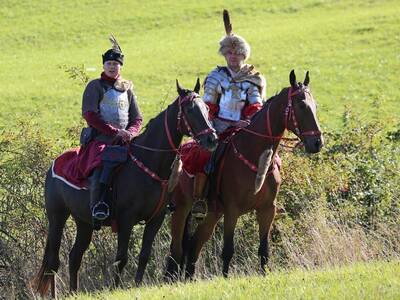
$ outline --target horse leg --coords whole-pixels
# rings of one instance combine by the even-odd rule
[[[257,208],[256,213],[257,221],[259,225],[259,235],[260,243],[258,251],[260,258],[261,273],[264,274],[266,273],[266,267],[268,263],[269,257],[269,237],[272,224],[275,217],[276,213],[275,199],[277,195],[281,181],[279,173],[274,173],[273,176],[269,176],[267,179],[268,181],[264,184],[268,184],[266,189],[265,202],[261,206]]]
[[[142,242],[141,251],[139,255],[139,259],[138,266],[135,278],[136,285],[140,285],[142,281],[145,269],[147,265],[151,252],[152,247],[155,237],[161,226],[163,222],[165,215],[165,211],[160,214],[160,215],[153,219],[150,223],[146,224],[143,235]]]
[[[82,257],[85,252],[89,246],[92,236],[93,229],[91,224],[85,223],[81,221],[76,221],[77,231],[74,245],[69,255],[69,263],[70,285],[70,292],[76,292],[78,288],[78,271],[81,265]]]
[[[261,208],[256,210],[257,221],[259,225],[259,234],[260,242],[258,252],[260,259],[261,273],[265,276],[266,270],[266,265],[268,264],[269,256],[269,237],[270,231],[276,212],[276,208],[274,204],[269,205],[269,206]]]
[[[192,279],[194,275],[195,271],[195,265],[197,261],[204,243],[209,240],[214,230],[217,223],[223,214],[214,212],[209,212],[204,220],[197,228],[191,240],[188,252],[188,260],[186,268],[186,279]]]
[[[189,214],[186,219],[185,226],[183,234],[182,243],[182,250],[183,250],[181,262],[180,266],[180,270],[183,270],[184,268],[185,263],[187,259],[189,249],[190,245],[190,240],[191,238],[189,230],[191,223],[192,216]]]
[[[231,214],[229,213],[224,215],[224,242],[222,254],[223,264],[223,275],[224,277],[228,277],[229,265],[234,253],[234,231],[237,223],[238,217],[236,214]]]
[[[118,225],[119,230],[118,233],[118,246],[117,253],[115,261],[114,266],[116,266],[116,272],[114,280],[114,287],[118,287],[120,283],[121,275],[122,271],[125,266],[127,262],[128,256],[127,256],[129,240],[133,226],[133,218],[127,213],[123,216],[121,215],[119,219],[120,221]]]
[[[51,287],[51,295],[54,299],[56,295],[55,274],[59,267],[60,262],[59,257],[59,252],[62,236],[63,229],[66,221],[69,216],[69,212],[64,212],[56,214],[52,211],[48,211],[49,227],[48,235],[46,245],[45,252],[43,260],[42,265],[39,272],[34,280],[35,284],[35,290],[39,293],[41,297],[45,297],[50,285]]]
[[[167,259],[167,263],[166,272],[164,276],[164,280],[170,282],[174,281],[178,278],[179,274],[179,266],[183,266],[183,244],[187,238],[187,219],[190,212],[191,205],[187,205],[186,204],[178,205],[171,219],[171,239],[170,255]]]

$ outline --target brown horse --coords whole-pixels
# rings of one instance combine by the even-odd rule
[[[188,135],[199,140],[201,145],[210,150],[216,149],[217,137],[208,119],[206,105],[198,94],[201,85],[198,80],[194,92],[181,88],[177,81],[178,98],[148,124],[146,130],[131,142],[130,149],[130,157],[115,176],[112,183],[114,199],[113,207],[118,227],[118,248],[115,263],[116,269],[115,284],[118,285],[121,273],[127,262],[128,257],[127,253],[130,236],[133,226],[141,221],[146,221],[135,280],[137,284],[141,282],[155,236],[163,222],[165,214],[167,187],[172,165],[175,159],[177,151],[176,147],[180,144],[184,135]],[[83,255],[90,243],[93,231],[89,206],[89,190],[76,190],[53,176],[50,169],[46,177],[45,194],[47,217],[49,221],[49,229],[43,262],[40,270],[33,281],[33,287],[43,297],[52,285],[52,296],[55,296],[55,276],[60,264],[59,251],[63,228],[68,217],[72,214],[77,226],[77,231],[75,243],[69,256],[70,289],[75,292],[78,287],[78,273]]]
[[[305,151],[309,153],[319,152],[323,144],[322,137],[316,115],[316,104],[308,87],[309,81],[308,71],[303,83],[297,83],[293,69],[290,74],[290,86],[268,100],[260,111],[253,117],[250,126],[240,130],[227,141],[226,148],[215,173],[211,177],[209,196],[209,203],[218,203],[219,209],[210,210],[205,219],[197,228],[188,245],[186,272],[186,277],[191,279],[194,274],[196,262],[204,244],[211,236],[218,221],[224,214],[224,243],[222,255],[223,261],[223,275],[227,277],[230,262],[234,252],[234,232],[239,216],[255,210],[259,227],[259,233],[260,243],[258,253],[261,258],[261,270],[265,273],[265,267],[268,261],[269,251],[268,241],[271,227],[276,213],[275,201],[281,182],[280,169],[269,163],[276,151],[285,130],[288,129],[297,135],[305,145]],[[167,262],[166,280],[177,280],[179,265],[183,267],[184,260],[183,253],[183,247],[187,233],[187,222],[192,204],[193,181],[184,171],[179,178],[179,184],[175,189],[173,196],[176,204],[176,209],[172,217],[171,228],[172,237],[171,252]]]

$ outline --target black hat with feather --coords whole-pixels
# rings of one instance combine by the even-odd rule
[[[124,56],[120,47],[115,37],[111,34],[109,38],[109,39],[112,44],[112,48],[108,50],[102,55],[103,63],[103,64],[107,61],[112,61],[110,60],[118,61],[122,66],[124,61]]]

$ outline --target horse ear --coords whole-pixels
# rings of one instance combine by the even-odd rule
[[[309,71],[307,71],[305,77],[303,84],[306,86],[308,86],[310,81],[309,75]]]
[[[198,94],[200,90],[200,80],[198,77],[194,88],[194,92],[196,92]]]
[[[297,87],[296,76],[294,70],[291,70],[289,80],[290,78],[290,83],[293,88],[296,87]]]
[[[184,96],[184,91],[181,87],[178,81],[178,79],[176,79],[176,85],[178,94],[182,97]]]

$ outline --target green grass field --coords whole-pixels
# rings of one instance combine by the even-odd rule
[[[76,66],[84,64],[91,79],[97,77],[101,70],[101,54],[109,47],[108,36],[112,31],[119,40],[127,58],[122,75],[134,81],[146,122],[176,96],[174,78],[179,78],[184,86],[192,87],[198,75],[202,80],[215,65],[224,63],[223,58],[217,54],[219,40],[224,34],[221,13],[223,8],[229,8],[235,32],[246,37],[252,47],[252,55],[249,61],[265,74],[268,83],[267,96],[272,95],[288,84],[288,74],[292,68],[296,70],[299,78],[303,78],[305,70],[310,70],[313,93],[318,102],[320,122],[325,131],[341,127],[341,117],[346,106],[360,115],[361,120],[380,119],[389,126],[397,124],[400,110],[397,72],[400,66],[399,44],[400,36],[399,1],[339,1],[335,0],[271,1],[136,1],[100,2],[91,0],[81,1],[56,1],[48,0],[25,2],[10,0],[3,0],[0,9],[0,50],[2,54],[0,62],[0,128],[13,128],[20,117],[38,122],[48,136],[56,136],[65,129],[77,125],[81,121],[80,110],[83,87],[80,83],[69,78],[59,65]]]
[[[116,299],[120,300],[127,299],[234,299],[338,299],[400,299],[400,262],[396,262],[378,262],[366,264],[358,264],[344,267],[328,268],[323,270],[313,271],[296,270],[288,272],[271,273],[266,277],[251,276],[247,277],[238,277],[226,280],[221,278],[215,278],[209,281],[200,281],[192,283],[146,287],[124,291],[119,290],[111,292],[100,292],[92,296],[81,294],[71,299],[105,299],[109,300]]]
[[[319,121],[324,132],[340,130],[343,126],[343,112],[356,114],[352,143],[345,143],[349,136],[345,134],[320,161],[299,165],[303,157],[299,156],[294,181],[287,175],[277,203],[285,203],[295,215],[281,222],[281,236],[290,239],[301,238],[305,245],[292,243],[295,251],[312,252],[314,245],[334,245],[321,260],[320,265],[330,265],[332,254],[337,249],[346,248],[346,234],[338,237],[343,231],[329,231],[331,227],[322,227],[321,232],[328,235],[321,241],[307,241],[309,227],[315,228],[318,213],[325,222],[324,209],[347,213],[339,221],[360,226],[346,260],[340,253],[331,261],[338,263],[398,257],[398,154],[396,141],[389,141],[384,130],[376,141],[366,123],[379,120],[386,129],[399,131],[400,95],[398,71],[400,67],[400,0],[279,0],[183,1],[158,0],[144,1],[131,0],[109,1],[83,0],[34,0],[30,1],[0,0],[0,146],[7,150],[1,159],[0,201],[6,205],[0,216],[10,216],[9,220],[0,218],[0,224],[10,224],[20,240],[10,243],[10,253],[22,265],[8,271],[18,280],[2,284],[12,296],[15,290],[24,290],[27,279],[37,266],[40,254],[31,249],[38,249],[41,239],[31,241],[25,237],[42,234],[45,222],[42,204],[41,186],[23,190],[30,185],[33,167],[48,165],[48,155],[78,142],[77,130],[72,130],[73,140],[66,131],[83,125],[81,113],[82,82],[70,78],[64,67],[81,67],[90,78],[97,78],[102,70],[101,55],[111,46],[107,38],[111,32],[117,37],[125,54],[124,77],[134,81],[135,89],[146,123],[176,98],[175,79],[179,79],[183,86],[192,88],[198,76],[202,81],[207,73],[217,65],[224,64],[224,58],[218,55],[218,42],[225,34],[221,15],[224,8],[230,11],[234,32],[246,38],[252,47],[252,54],[248,62],[255,65],[267,78],[267,98],[289,85],[289,71],[295,69],[299,80],[303,80],[306,70],[310,71],[312,93],[318,104]],[[212,280],[184,284],[145,287],[128,291],[108,291],[91,296],[79,295],[79,299],[328,299],[400,299],[400,264],[398,260],[387,263],[379,262],[307,272],[303,270],[270,273],[267,277],[239,277],[226,280],[217,277]],[[110,242],[105,248],[95,248],[83,269],[83,288],[96,291],[102,285],[100,270],[112,264],[101,257],[113,256]],[[161,250],[147,268],[154,274],[160,274],[167,250]],[[285,264],[286,246],[273,241],[275,252],[276,265]],[[15,136],[4,131],[18,131],[21,119],[37,124],[33,129]],[[371,229],[365,225],[372,208],[376,209],[381,227]],[[32,143],[32,167],[23,144],[28,138]],[[379,237],[371,241],[378,245],[370,251],[370,244],[365,242],[375,235]],[[305,226],[299,217],[308,213],[310,219]],[[160,241],[158,249],[168,249],[169,242]],[[241,245],[247,251],[256,238]],[[311,253],[309,265],[313,265],[318,254]],[[22,226],[13,219],[14,214],[26,223]],[[20,204],[22,214],[10,204]],[[66,251],[61,258],[64,265],[68,256]],[[35,136],[37,125],[44,132]],[[290,267],[304,264],[297,260]],[[341,187],[350,188],[347,196]],[[112,240],[101,236],[105,244]],[[69,231],[69,242],[75,235]],[[150,276],[150,283],[159,279]],[[321,210],[311,211],[320,204]],[[325,135],[327,140],[336,135]],[[389,228],[384,233],[378,228]],[[366,131],[370,140],[365,142]],[[209,257],[216,258],[210,250]],[[30,204],[34,209],[26,211]],[[24,247],[33,244],[36,248]]]

